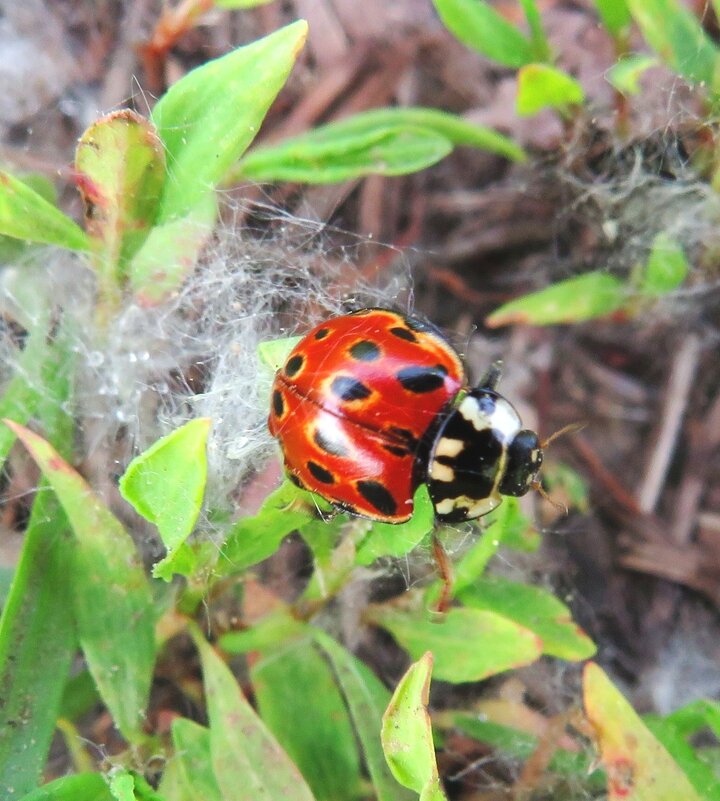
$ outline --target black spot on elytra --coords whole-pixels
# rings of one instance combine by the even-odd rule
[[[413,432],[407,429],[395,426],[391,426],[386,430],[394,436],[406,442],[409,448],[414,448],[417,444],[417,440]]]
[[[397,505],[393,497],[386,487],[380,482],[369,480],[362,480],[356,482],[357,489],[364,499],[374,507],[380,513],[387,516],[394,516],[397,509]]]
[[[349,353],[352,358],[359,361],[373,361],[378,359],[381,354],[380,349],[376,344],[369,340],[360,340],[350,347]]]
[[[447,374],[447,370],[441,365],[437,365],[433,367],[412,366],[399,371],[396,376],[403,388],[414,393],[426,393],[434,391],[444,386],[444,379]]]
[[[307,468],[316,480],[324,484],[331,484],[335,483],[335,479],[332,473],[317,463],[312,461],[307,461]]]
[[[361,382],[349,376],[338,376],[332,381],[331,388],[331,392],[342,401],[352,401],[363,400],[367,398],[371,395],[371,390]]]
[[[389,444],[383,444],[383,449],[392,454],[401,458],[410,455],[409,450],[403,447]]]
[[[418,342],[417,338],[413,332],[408,328],[398,326],[391,328],[388,330],[391,334],[400,339],[410,342]]]
[[[297,354],[293,356],[286,362],[284,370],[286,375],[291,378],[298,374],[298,372],[302,369],[304,362],[304,356]]]
[[[284,414],[285,408],[284,402],[282,394],[279,390],[274,390],[272,397],[272,406],[274,414],[279,418]]]
[[[298,476],[291,472],[288,472],[287,476],[290,482],[300,489],[305,489],[305,485]]]
[[[322,431],[323,430],[319,428],[315,430],[313,437],[315,444],[322,450],[331,455],[341,457],[348,456],[348,451],[344,444],[338,440],[333,438],[332,435]]]
[[[327,337],[330,332],[330,328],[321,328],[315,333],[314,338],[317,340],[321,340]]]

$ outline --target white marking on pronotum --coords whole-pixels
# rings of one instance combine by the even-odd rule
[[[476,398],[472,396],[468,395],[461,403],[458,410],[463,418],[472,424],[477,431],[481,431],[491,427],[491,421],[487,414],[483,412]]]
[[[503,398],[497,398],[495,408],[490,418],[491,427],[501,434],[504,441],[508,442],[522,429],[522,423],[515,409],[508,401]]]
[[[492,495],[482,499],[474,499],[467,496],[460,496],[456,498],[445,498],[436,505],[436,512],[440,515],[448,515],[458,509],[465,509],[467,519],[472,519],[483,516],[494,509],[502,502],[502,498],[498,495]]]
[[[434,460],[431,465],[430,472],[430,477],[435,480],[445,482],[451,482],[455,480],[455,472],[451,467]]]
[[[441,437],[437,443],[434,453],[435,457],[446,456],[444,457],[454,458],[462,451],[465,446],[465,444],[463,440],[446,437]]]

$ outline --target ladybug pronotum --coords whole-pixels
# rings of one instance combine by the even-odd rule
[[[457,353],[433,328],[417,320],[386,309],[364,309],[348,315],[336,317],[316,326],[298,343],[276,375],[272,389],[269,428],[282,447],[286,469],[291,480],[350,513],[385,522],[400,523],[411,517],[414,491],[426,483],[438,519],[449,523],[483,516],[500,504],[503,495],[523,496],[533,485],[544,456],[537,434],[524,428],[512,404],[496,391],[500,370],[491,368],[475,389],[467,389],[464,368]]]

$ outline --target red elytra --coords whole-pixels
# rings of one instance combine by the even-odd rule
[[[417,471],[417,454],[428,438],[428,433],[465,384],[465,374],[459,358],[450,345],[430,327],[396,312],[380,309],[366,309],[320,323],[297,344],[277,374],[273,383],[269,430],[280,441],[289,478],[342,508],[365,517],[395,523],[406,521],[412,515],[413,493],[424,479]]]

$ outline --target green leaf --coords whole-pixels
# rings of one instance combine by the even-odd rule
[[[217,566],[223,574],[234,573],[244,569],[265,559],[275,552],[282,539],[306,523],[315,519],[315,507],[307,502],[303,501],[303,497],[314,497],[295,488],[289,481],[285,481],[279,488],[268,496],[257,515],[240,519],[231,529],[228,537],[221,551],[221,560]]]
[[[110,775],[109,783],[110,791],[116,801],[136,801],[135,790],[135,781],[133,775],[125,770],[118,770]]]
[[[57,600],[68,598],[72,591],[72,577],[67,568],[72,559],[72,546],[65,518],[56,499],[43,482],[34,503],[15,577],[0,622],[0,686],[4,688],[0,708],[0,730],[13,735],[0,737],[0,797],[15,800],[36,787],[46,760],[67,676],[76,645],[75,625],[70,608]]]
[[[472,124],[455,115],[429,108],[389,108],[371,110],[320,127],[275,145],[256,148],[247,155],[232,172],[229,180],[236,181],[243,177],[261,180],[290,180],[314,183],[331,183],[371,174],[398,175],[422,169],[440,160],[456,145],[472,146],[518,160],[525,158],[522,149],[511,140],[490,129]]]
[[[16,238],[36,242],[40,242],[78,251],[90,250],[90,243],[84,232],[73,221],[26,184],[4,171],[0,170],[0,233]]]
[[[541,62],[550,61],[552,53],[543,28],[541,16],[537,4],[534,0],[520,0],[531,34],[531,39],[535,60]]]
[[[453,726],[469,736],[498,750],[508,757],[524,761],[529,759],[541,744],[540,738],[521,730],[488,720],[484,717],[455,714],[452,718]],[[581,781],[588,781],[594,788],[601,775],[593,766],[590,757],[587,753],[569,751],[557,748],[549,761],[548,767],[551,772],[572,776]]]
[[[669,67],[689,81],[705,85],[713,92],[717,93],[720,70],[720,51],[703,29],[701,24],[691,11],[676,0],[627,0],[630,11],[645,39]]]
[[[180,796],[174,801],[223,801],[223,796],[212,768],[211,755],[210,730],[188,719],[176,718],[172,724],[172,738],[175,753],[172,758],[180,788]],[[168,798],[176,798],[165,792]],[[163,792],[162,784],[159,791]]]
[[[594,0],[600,19],[610,35],[615,39],[617,39],[625,35],[632,21],[628,5],[627,0]]]
[[[152,118],[165,145],[167,160],[171,170],[165,186],[158,222],[165,222],[187,215],[220,180],[232,164],[238,160],[257,133],[270,105],[284,84],[307,34],[307,23],[300,20],[262,39],[194,69],[171,87],[154,108]]]
[[[436,164],[451,152],[452,146],[448,140],[431,131],[405,128],[394,130],[378,130],[364,135],[361,142],[330,142],[317,146],[312,143],[291,141],[275,148],[263,148],[249,154],[233,173],[233,180],[243,178],[258,181],[294,181],[315,184],[336,183],[373,174],[395,176],[416,172]]]
[[[82,773],[61,778],[44,785],[24,796],[20,801],[115,801],[107,784],[100,773]]]
[[[490,59],[510,67],[520,67],[533,61],[536,57],[534,45],[488,3],[483,0],[433,0],[436,9],[445,26],[464,44]]]
[[[659,62],[654,56],[644,53],[630,54],[622,58],[609,69],[606,74],[606,79],[616,90],[625,95],[637,95],[641,90],[639,80],[648,68],[656,66]]]
[[[583,685],[584,703],[588,719],[594,730],[599,747],[601,760],[608,776],[609,801],[702,801],[688,779],[666,750],[650,732],[627,701],[613,685],[599,666],[592,662],[585,665]]]
[[[678,765],[684,772],[697,792],[707,801],[716,801],[720,796],[720,780],[709,765],[704,761],[696,749],[692,747],[681,727],[677,725],[670,719],[648,714],[642,720],[656,738],[667,750]]]
[[[154,662],[154,622],[150,590],[134,545],[122,526],[76,471],[72,469],[46,441],[26,428],[6,420],[5,422],[23,442],[56,493],[76,538],[74,557],[68,569],[72,574],[73,602],[79,638],[90,669],[102,696],[112,714],[115,724],[130,742],[143,740],[142,727]]]
[[[458,596],[463,603],[475,609],[485,609],[506,617],[533,632],[541,639],[543,653],[566,660],[575,661],[590,658],[596,651],[596,646],[572,619],[570,611],[560,600],[541,588],[510,581],[499,576],[488,576],[465,588]]]
[[[430,717],[427,709],[430,680],[433,664],[433,655],[428,651],[416,663],[412,665],[401,679],[384,714],[381,733],[382,744],[387,762],[394,776],[402,785],[419,793],[421,801],[447,801],[439,777],[435,755]]]
[[[192,274],[202,249],[211,235],[217,216],[217,201],[212,193],[201,198],[195,207],[184,215],[153,227],[142,246],[134,256],[128,267],[128,277],[132,291],[137,302],[144,307],[154,306],[162,303],[178,290],[187,277]]]
[[[120,480],[119,487],[122,497],[131,504],[140,515],[157,526],[161,538],[167,550],[167,556],[155,565],[152,575],[170,581],[176,567],[175,556],[194,528],[201,508],[207,477],[207,462],[206,445],[211,422],[208,417],[192,420],[159,440],[132,461]]]
[[[501,306],[486,318],[485,323],[492,328],[510,324],[548,325],[579,322],[606,315],[621,308],[627,300],[627,290],[623,282],[603,271],[594,271],[556,283],[542,290],[520,297]]]
[[[720,702],[702,699],[691,703],[677,710],[666,717],[681,734],[686,737],[707,726],[712,731],[716,738],[720,740]]]
[[[304,776],[318,801],[351,801],[359,796],[359,755],[347,708],[328,664],[309,638],[268,653],[251,667],[250,673],[260,715]]]
[[[212,768],[223,799],[235,801],[256,801],[261,798],[289,801],[313,801],[313,796],[303,777],[244,697],[233,675],[214,650],[196,628],[192,634],[201,657],[210,729],[210,747]]]
[[[406,523],[392,524],[374,522],[363,540],[358,546],[355,560],[358,565],[368,565],[384,555],[398,557],[406,554],[419,544],[426,535],[433,530],[435,523],[435,511],[426,486],[422,484],[415,493],[413,501],[413,516]]]
[[[585,97],[583,88],[578,81],[566,73],[550,65],[538,63],[533,63],[522,67],[518,73],[518,91],[516,101],[516,112],[522,116],[531,116],[546,108],[564,111],[570,106],[583,103]]]
[[[652,248],[639,283],[639,291],[648,296],[659,297],[675,289],[682,284],[689,272],[690,268],[681,245],[666,233],[661,232],[653,240]]]
[[[123,266],[138,250],[151,228],[155,218],[165,179],[165,158],[162,144],[153,125],[131,110],[123,109],[100,118],[85,131],[78,143],[75,160],[76,180],[84,201],[87,231],[102,262],[100,269],[115,275],[115,281],[119,282]]]
[[[275,373],[284,363],[292,350],[303,338],[302,336],[296,336],[264,341],[258,344],[257,351],[260,360]]]
[[[542,654],[542,643],[535,634],[505,617],[489,611],[466,608],[451,608],[440,622],[430,620],[425,609],[405,611],[387,606],[371,606],[367,614],[367,620],[388,630],[414,660],[427,651],[432,651],[435,659],[435,673],[437,678],[454,683],[476,681],[512,668],[531,663]]]
[[[0,688],[0,732],[12,732],[12,736],[0,736],[0,797],[15,799],[36,787],[46,760],[76,642],[75,623],[70,608],[57,600],[71,597],[73,577],[68,569],[74,549],[66,519],[55,497],[43,480],[35,498],[26,530],[22,549],[0,620]],[[22,379],[32,385],[33,409],[48,436],[63,453],[71,453],[73,440],[72,422],[64,410],[69,400],[72,381],[72,355],[64,345],[62,324],[54,339],[48,341],[45,324],[38,323],[21,357],[23,365],[36,354],[39,364],[28,363],[28,374],[22,373]],[[0,439],[10,430],[0,425]],[[7,393],[0,406],[7,412]]]
[[[229,653],[237,654],[270,649],[291,641],[300,637],[307,637],[307,625],[298,620],[285,606],[268,614],[249,628],[243,630],[227,632],[220,637],[220,646]]]
[[[336,679],[344,697],[378,801],[406,801],[411,795],[398,786],[384,757],[380,736],[383,714],[390,701],[390,693],[375,675],[361,662],[323,631],[315,627],[314,632],[315,639],[330,660]]]
[[[57,717],[70,721],[74,721],[91,710],[100,700],[95,684],[88,670],[84,670],[71,677],[65,684],[60,706]]]

